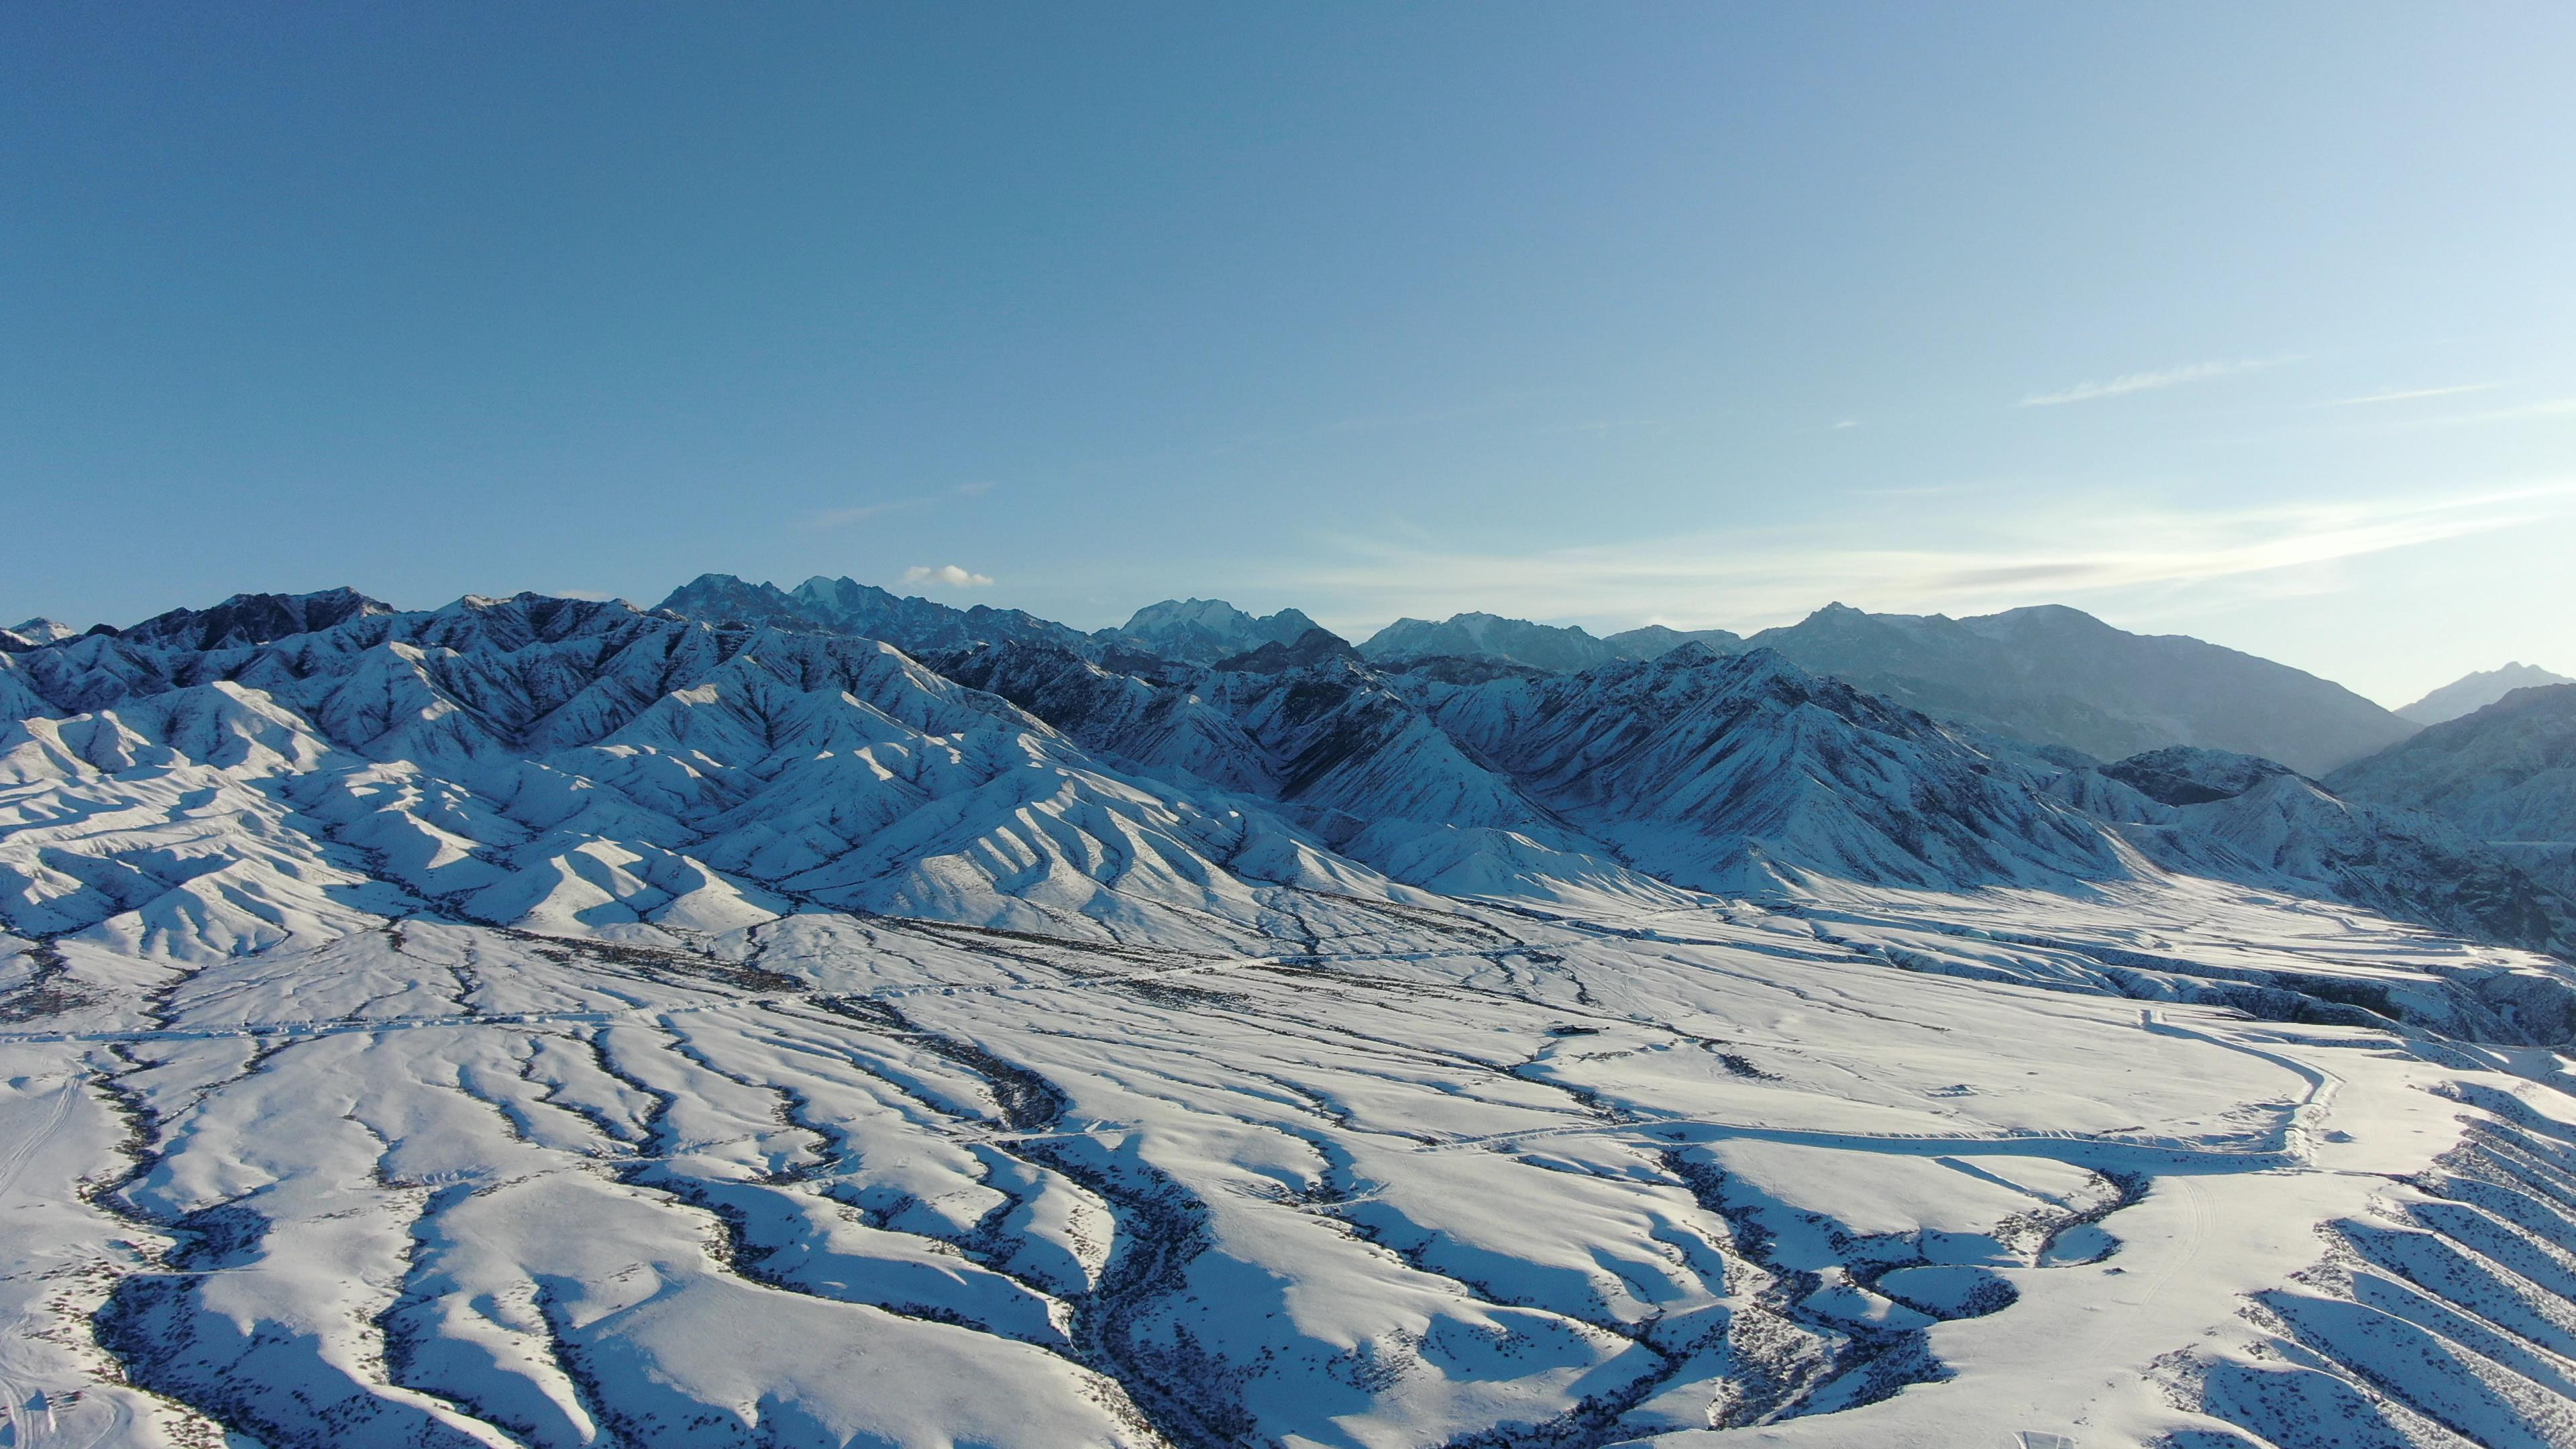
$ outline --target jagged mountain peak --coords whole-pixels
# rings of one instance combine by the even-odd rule
[[[914,654],[957,650],[1009,639],[1042,640],[1080,649],[1086,637],[1075,629],[1016,610],[977,605],[961,609],[917,596],[904,596],[848,578],[811,577],[791,592],[769,582],[753,584],[731,574],[705,574],[673,591],[657,610],[712,623],[758,624],[786,630],[842,634],[882,640]]]
[[[1249,622],[1255,617],[1226,601],[1193,596],[1187,599],[1169,599],[1144,606],[1135,611],[1123,627],[1130,632],[1175,625],[1230,626]]]
[[[1257,617],[1223,600],[1194,598],[1162,601],[1137,610],[1125,625],[1092,636],[1103,646],[1132,648],[1167,659],[1196,664],[1210,664],[1273,644],[1291,646],[1319,626],[1301,611],[1292,608]]]

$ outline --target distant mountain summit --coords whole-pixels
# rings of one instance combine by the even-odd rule
[[[2576,682],[2551,671],[2513,661],[2495,670],[2474,672],[2433,691],[2413,703],[2397,709],[2394,713],[2419,725],[2430,726],[2459,718],[2491,705],[2517,689]]]
[[[1291,646],[1321,626],[1293,607],[1259,618],[1221,600],[1191,598],[1187,600],[1166,600],[1138,610],[1123,627],[1094,634],[1094,641],[1134,648],[1170,660],[1202,664],[1257,650],[1268,644]]]
[[[1677,630],[1661,625],[1648,625],[1606,636],[1603,642],[1619,657],[1625,659],[1651,659],[1690,643],[1703,644],[1719,655],[1738,652],[1745,647],[1741,636],[1725,629]]]
[[[1747,646],[1772,648],[1811,670],[1832,674],[1930,713],[2034,742],[2068,747],[2107,760],[2177,744],[2258,756],[2316,775],[2386,747],[2413,732],[2415,726],[2346,688],[2293,668],[2189,637],[2130,634],[2071,607],[2040,606],[1975,617],[1880,615],[1833,603],[1796,625],[1762,631]]]
[[[1577,672],[1616,660],[1650,660],[1689,643],[1703,644],[1719,655],[1740,652],[1746,645],[1742,637],[1725,629],[1678,630],[1662,625],[1648,625],[1600,638],[1577,626],[1550,626],[1483,613],[1461,613],[1439,623],[1405,617],[1385,627],[1360,647],[1362,654],[1377,663],[1402,666],[1425,660],[1472,660],[1559,672]]]
[[[815,576],[788,592],[771,583],[752,584],[732,575],[704,574],[666,595],[657,610],[708,623],[758,625],[793,631],[828,633],[883,640],[916,655],[1011,640],[1026,640],[1079,648],[1087,638],[1078,630],[1013,609],[1003,610],[980,605],[961,609],[918,597],[905,597],[850,579]]]
[[[1582,630],[1470,612],[1439,623],[1401,618],[1358,647],[1364,656],[1383,667],[1419,672],[1417,661],[1446,658],[1571,674],[1623,659],[1650,660],[1692,643],[1719,655],[1766,647],[1811,672],[1831,675],[1931,714],[2038,744],[2069,748],[2103,760],[2184,744],[2265,757],[2314,774],[2380,750],[2411,733],[2416,726],[2342,687],[2299,670],[2188,637],[2129,634],[2071,607],[2041,606],[1970,618],[1873,614],[1835,602],[1798,623],[1743,638],[1724,630],[1680,631],[1652,625],[1599,639]],[[1451,664],[1443,677],[1470,677]]]
[[[1610,645],[1576,626],[1550,626],[1478,612],[1461,613],[1441,622],[1401,617],[1358,646],[1362,655],[1373,661],[1395,661],[1439,657],[1482,658],[1565,672],[1581,671],[1621,657]]]

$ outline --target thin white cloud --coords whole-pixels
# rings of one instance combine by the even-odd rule
[[[906,570],[902,582],[907,585],[933,584],[953,588],[972,588],[989,587],[996,581],[990,576],[972,572],[953,564],[938,566],[914,566]]]
[[[800,526],[811,528],[829,528],[840,527],[878,517],[928,508],[953,499],[979,497],[991,491],[995,485],[990,481],[975,481],[936,493],[884,500],[818,512],[803,519]]]
[[[2421,420],[2428,425],[2452,425],[2520,421],[2576,415],[2576,397],[2561,397],[2469,413],[2448,415]]]
[[[2333,400],[2327,406],[2357,406],[2404,402],[2474,393],[2491,390],[2502,385],[2494,382],[2478,383],[2391,391]]]
[[[2158,370],[2131,372],[2105,380],[2083,382],[2062,390],[2025,396],[2015,406],[2024,408],[2054,406],[2091,401],[2212,380],[2221,377],[2278,366],[2295,359],[2281,358],[2205,362]]]
[[[925,498],[886,501],[824,511],[810,516],[804,522],[807,527],[825,528],[840,527],[885,515],[924,507],[936,500]]]
[[[1327,626],[1355,628],[1401,615],[1432,617],[1509,602],[1509,613],[1531,618],[1666,619],[1743,629],[1793,620],[1832,598],[1874,609],[1968,614],[2029,604],[2116,596],[2139,603],[2223,581],[2232,590],[2270,595],[2317,591],[2319,571],[2359,557],[2576,515],[2576,479],[2534,486],[2339,502],[2319,501],[2244,508],[2190,509],[2103,499],[2071,500],[2019,510],[1954,543],[1924,542],[1926,518],[1890,516],[1881,541],[1849,537],[1847,526],[1755,530],[1512,554],[1457,551],[1364,538],[1337,539],[1341,562],[1278,571],[1261,583],[1345,601]]]

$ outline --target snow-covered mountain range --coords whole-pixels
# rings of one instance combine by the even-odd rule
[[[2332,706],[2323,682],[2188,641],[2099,639],[2082,616],[1895,622],[1825,613],[1782,636],[1851,661],[1841,678],[1756,639],[1681,639],[1584,667],[1355,648],[1300,616],[1185,600],[1097,634],[820,579],[790,591],[706,575],[653,609],[529,595],[398,612],[353,592],[236,598],[117,630],[0,644],[0,1313],[12,1442],[91,1444],[1485,1446],[1966,1443],[2534,1445],[2576,1442],[2576,1017],[2576,906],[2494,847],[2469,757],[2553,758],[2558,691],[2527,691],[2323,781],[2268,758],[2173,741],[2111,761],[1977,725],[1979,713],[2051,718],[2067,686],[2135,703],[2069,660],[2074,643]],[[1860,682],[1888,637],[1919,638],[1914,693],[1953,699],[1971,659],[2020,659],[2014,685],[1934,713]],[[2212,734],[2243,722],[2188,689],[2157,720]],[[2323,750],[2331,728],[2244,723]]]
[[[1800,622],[1743,638],[1722,629],[1685,631],[1654,625],[1599,638],[1585,631],[1476,612],[1437,622],[1402,618],[1356,646],[1361,657],[1388,669],[1458,678],[1498,664],[1558,674],[1653,657],[1692,642],[1723,654],[1757,647],[1943,718],[2033,743],[2060,746],[2105,760],[2175,745],[2254,754],[2318,775],[2395,744],[2420,726],[2341,687],[2293,668],[2186,637],[2133,635],[2072,609],[2051,605],[1971,618],[1871,614],[1833,603]],[[1259,619],[1218,600],[1165,601],[1140,610],[1124,627],[1085,633],[1016,611],[951,607],[842,580],[812,579],[792,591],[711,573],[673,592],[659,607],[687,618],[852,633],[922,653],[1018,639],[1053,644],[1102,661],[1140,664],[1136,654],[1202,666],[1273,642],[1291,644],[1315,623],[1294,609]]]
[[[1766,647],[1815,672],[1831,674],[1932,713],[2037,743],[2059,745],[2107,759],[2174,744],[2252,753],[2319,773],[2405,738],[2415,725],[2328,681],[2261,659],[2185,637],[2129,635],[2073,609],[2049,606],[1956,620],[1941,616],[1876,615],[1833,603],[1794,625],[1765,630],[1745,640],[1723,630],[1684,632],[1655,626],[1597,639],[1582,631],[1470,613],[1439,624],[1402,619],[1359,646],[1368,658],[1389,662],[1444,656],[1494,660],[1554,671],[1582,670],[1617,659],[1646,659],[1693,641],[1720,652]]]

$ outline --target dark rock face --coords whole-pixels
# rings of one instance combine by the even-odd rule
[[[2165,805],[2184,806],[2235,798],[2268,779],[2295,773],[2283,765],[2253,757],[2178,746],[2134,756],[2103,768],[2102,773]]]

